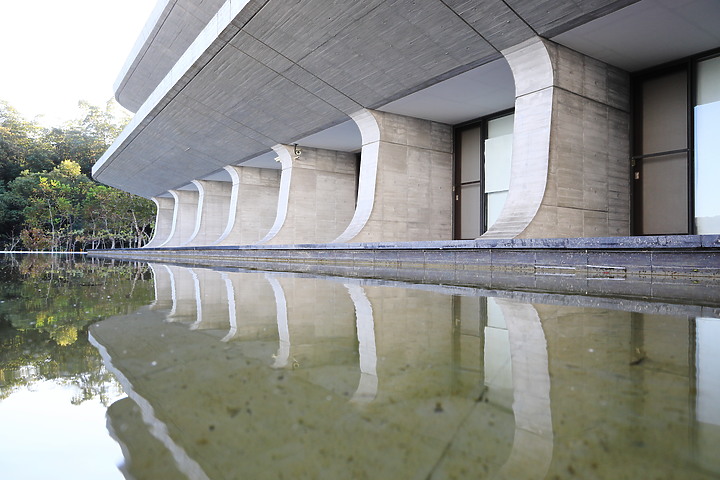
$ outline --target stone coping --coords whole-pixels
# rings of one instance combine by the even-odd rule
[[[662,235],[658,236],[598,237],[576,238],[477,239],[467,240],[400,242],[302,244],[282,245],[197,246],[191,247],[166,247],[144,248],[141,251],[163,250],[161,251],[175,250],[179,251],[194,250],[206,251],[211,250],[423,250],[476,249],[553,249],[576,250],[613,250],[617,249],[628,250],[671,249],[720,249],[720,235]],[[132,250],[138,249],[115,249],[111,251]],[[93,250],[98,252],[107,250]]]

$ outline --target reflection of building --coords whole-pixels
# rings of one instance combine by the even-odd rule
[[[532,478],[563,477],[572,469],[578,477],[620,478],[620,471],[637,477],[667,475],[677,478],[715,478],[720,472],[714,452],[720,428],[714,406],[720,398],[716,357],[708,347],[720,339],[720,321],[716,318],[695,318],[702,308],[627,300],[604,305],[632,311],[592,308],[598,300],[590,297],[498,292],[501,297],[487,298],[477,289],[346,279],[326,279],[290,274],[220,271],[154,264],[157,298],[150,308],[127,316],[103,321],[91,328],[91,336],[130,397],[109,410],[111,430],[125,448],[128,475],[143,479],[156,473],[157,462],[172,462],[172,468],[191,478],[228,478],[240,471],[253,478],[277,478],[280,474],[311,478],[371,477],[375,478],[438,477]],[[176,318],[179,291],[191,292],[195,311],[186,310],[181,324]]]
[[[115,93],[121,104],[138,113],[127,129],[96,165],[93,174],[98,180],[154,199],[158,206],[157,227],[151,246],[266,244],[470,239],[477,238],[621,236],[635,234],[720,234],[720,198],[714,186],[719,176],[716,126],[720,121],[720,4],[715,0],[693,0],[681,3],[651,0],[551,1],[340,1],[206,1],[200,6],[187,0],[160,1],[119,77]]]

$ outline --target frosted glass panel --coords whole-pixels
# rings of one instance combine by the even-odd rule
[[[697,69],[697,104],[701,105],[720,101],[720,56],[699,63]]]
[[[482,233],[481,213],[482,199],[482,192],[480,183],[479,184],[467,185],[461,187],[460,206],[461,214],[460,235],[462,239],[471,239],[479,237]]]
[[[487,220],[488,228],[493,225],[499,216],[502,209],[505,203],[507,196],[507,191],[502,192],[498,192],[492,193],[487,194]]]
[[[678,72],[647,80],[642,84],[642,154],[650,154],[687,148],[687,76],[684,70]]]
[[[488,123],[488,138],[492,138],[509,134],[513,134],[514,114],[509,115],[491,120]]]
[[[698,234],[720,234],[720,126],[720,101],[695,107],[695,226]]]
[[[688,225],[687,202],[683,200],[688,198],[687,185],[687,157],[685,153],[645,159],[642,162],[643,185],[642,190],[643,213],[642,218],[642,234],[687,234]]]
[[[512,145],[513,135],[509,134],[498,137],[490,138],[485,141],[485,192],[490,192],[505,191],[509,189],[512,151]]]
[[[460,169],[461,183],[475,182],[481,180],[482,152],[482,129],[479,127],[474,129],[465,130],[460,133],[461,137],[461,162]]]

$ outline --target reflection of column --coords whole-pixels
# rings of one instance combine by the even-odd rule
[[[186,450],[175,442],[169,433],[167,424],[158,419],[152,406],[148,400],[135,391],[134,387],[128,378],[118,369],[113,364],[113,360],[105,346],[95,339],[91,332],[88,339],[98,350],[108,371],[110,371],[122,386],[124,393],[137,404],[141,411],[143,420],[148,427],[150,434],[159,440],[170,453],[175,461],[175,467],[190,479],[197,480],[210,480],[199,464],[187,454]]]
[[[198,190],[169,190],[175,200],[173,215],[172,228],[168,239],[163,243],[157,246],[164,247],[174,247],[179,246],[186,242],[190,237],[194,230],[195,225],[198,200]]]
[[[351,401],[362,403],[370,402],[376,397],[378,385],[377,368],[377,355],[375,339],[374,323],[372,307],[362,287],[358,285],[345,284],[355,307],[358,342],[359,360],[361,374],[360,381]]]
[[[230,330],[222,341],[238,340],[239,341],[261,339],[266,340],[276,337],[276,317],[275,313],[273,291],[264,274],[249,272],[225,272],[221,274],[224,281],[227,294]]]
[[[332,241],[343,231],[352,217],[355,204],[356,167],[354,154],[304,147],[296,153],[294,146],[278,145],[273,147],[282,164],[282,173],[276,220],[270,231],[259,243],[278,244],[307,243],[320,243]]]
[[[175,202],[174,197],[153,197],[152,200],[156,205],[157,209],[155,227],[153,237],[144,247],[156,247],[166,242],[169,238],[172,230],[174,206]]]
[[[290,353],[290,338],[287,315],[287,304],[284,292],[282,287],[277,279],[267,274],[266,277],[272,288],[274,294],[277,314],[277,325],[279,337],[279,343],[278,350],[275,356],[274,368],[283,368],[287,366]]]
[[[166,266],[170,274],[171,279],[172,301],[172,307],[168,316],[168,321],[172,322],[177,321],[185,323],[194,321],[197,317],[196,284],[196,277],[193,271],[185,267],[175,266]]]
[[[351,116],[360,129],[363,142],[357,204],[354,215],[348,227],[334,242],[410,241],[451,239],[452,235],[452,130],[450,126],[425,120],[371,110],[363,110]]]
[[[374,403],[409,399],[413,401],[449,394],[450,385],[448,381],[449,365],[453,350],[453,297],[433,291],[365,285],[363,289],[372,309],[374,337],[378,361],[377,366],[378,390]]]
[[[173,305],[173,281],[172,274],[168,266],[163,264],[156,264],[150,263],[149,265],[153,273],[154,288],[155,294],[155,298],[150,307],[154,310],[170,310]]]
[[[508,330],[512,363],[513,393],[513,411],[515,419],[515,437],[512,451],[509,458],[498,474],[498,478],[516,479],[521,478],[546,478],[553,457],[553,430],[550,397],[550,382],[547,344],[538,313],[532,305],[503,299],[494,300],[502,311]]]
[[[201,180],[192,180],[199,193],[194,231],[184,245],[211,245],[219,239],[227,225],[232,186],[231,182]]]
[[[298,276],[276,276],[276,280],[282,288],[286,311],[286,323],[279,316],[278,331],[280,339],[279,351],[275,364],[293,368],[296,376],[330,391],[345,395],[351,394],[357,387],[360,375],[357,366],[357,338],[354,306],[346,288],[340,282],[330,282],[321,278],[310,278]],[[284,348],[289,346],[289,355],[285,355]],[[282,305],[278,305],[278,312],[282,314]]]
[[[227,273],[222,273],[221,276],[225,285],[226,293],[228,301],[229,330],[225,337],[220,340],[226,342],[232,339],[237,334],[237,313],[235,299],[235,293],[234,287]]]
[[[196,289],[197,309],[198,313],[196,321],[190,327],[191,329],[218,330],[226,330],[228,327],[228,304],[227,289],[221,273],[216,271],[202,268],[191,269],[195,276],[196,284]]]

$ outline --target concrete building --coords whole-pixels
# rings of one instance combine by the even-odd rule
[[[720,134],[720,3],[716,0],[474,0],[281,1],[277,0],[160,0],[114,85],[117,99],[136,116],[92,170],[98,181],[153,199],[158,206],[156,231],[149,247],[401,242],[438,240],[720,234]]]

